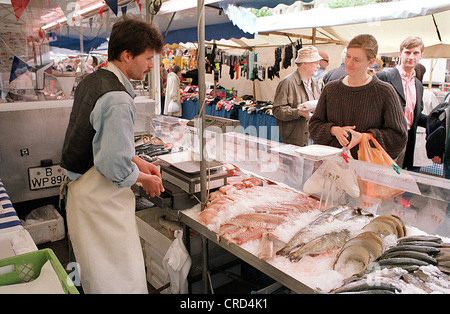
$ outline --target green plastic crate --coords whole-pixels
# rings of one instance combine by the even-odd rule
[[[0,275],[0,286],[3,286],[28,282],[39,277],[43,265],[50,260],[52,266],[60,281],[63,290],[68,294],[79,294],[79,293],[54,253],[51,249],[43,249],[37,251],[19,255],[0,260],[0,269],[6,266],[13,266],[14,270],[10,272]]]

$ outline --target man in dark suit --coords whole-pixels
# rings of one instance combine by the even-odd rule
[[[424,43],[419,37],[408,37],[400,44],[400,64],[390,70],[378,72],[376,75],[382,80],[391,84],[397,92],[406,118],[408,129],[408,139],[404,155],[402,152],[396,159],[398,165],[405,169],[412,170],[418,170],[413,167],[414,160],[414,151],[415,147],[417,126],[426,127],[427,116],[422,114],[423,106],[422,98],[423,96],[423,85],[416,77],[414,68],[419,62],[423,55]]]

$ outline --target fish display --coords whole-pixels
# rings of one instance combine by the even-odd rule
[[[345,281],[343,285],[329,292],[332,293],[350,293],[355,294],[378,293],[401,293],[403,289],[420,293],[431,293],[435,292],[450,293],[450,280],[445,263],[450,260],[450,255],[446,248],[448,244],[442,242],[441,238],[434,236],[419,235],[421,236],[414,236],[398,238],[397,245],[385,251],[377,260],[370,263],[363,271],[356,273]]]
[[[405,223],[396,215],[384,215],[376,216],[359,208],[346,205],[339,205],[321,211],[318,199],[259,178],[246,177],[229,180],[227,185],[209,194],[206,209],[196,215],[198,221],[217,233],[217,241],[224,240],[229,244],[241,245],[259,258],[275,266],[291,267],[287,273],[297,278],[292,269],[305,274],[311,269],[315,272],[316,265],[327,265],[326,272],[331,272],[331,279],[338,280],[339,288],[336,284],[322,285],[329,289],[317,290],[325,293],[366,294],[389,294],[408,293],[413,290],[422,293],[442,292],[450,294],[450,244],[444,243],[440,237],[425,235],[408,235]],[[301,282],[303,274],[298,274]]]
[[[362,215],[372,215],[369,213],[364,213],[358,208],[353,208],[347,205],[341,205],[332,207],[324,211],[314,220],[309,224],[300,230],[291,238],[287,244],[275,254],[283,256],[288,256],[306,243],[310,237],[311,233],[313,233],[315,228],[320,225],[332,223],[335,219],[345,221],[358,217]]]
[[[234,243],[238,245],[257,239],[260,239],[264,233],[271,232],[278,226],[297,214],[319,209],[319,201],[314,198],[284,187],[279,186],[269,181],[254,177],[246,177],[242,179],[235,179],[230,180],[228,185],[224,186],[213,192],[208,197],[208,202],[206,208],[196,216],[200,222],[218,232],[218,239],[223,238],[227,240],[229,244]],[[226,213],[221,216],[225,209],[234,213],[233,215]]]
[[[450,257],[450,252],[446,248],[449,244],[443,242],[441,238],[434,236],[415,236],[399,238],[397,245],[385,251],[377,260],[374,266],[383,268],[384,267],[390,268],[399,267],[411,271],[416,271],[422,266],[426,266],[431,265],[436,266],[443,272],[449,274],[448,269]]]
[[[253,205],[249,201],[242,205],[255,212],[261,213],[286,216],[300,212],[304,212],[319,209],[319,201],[314,198],[292,190],[258,178],[243,178],[245,179],[231,181],[229,184],[209,194],[206,208],[198,214],[198,220],[206,225],[214,223],[219,212],[228,207],[238,205],[246,200],[254,199]],[[258,199],[265,200],[261,204]]]

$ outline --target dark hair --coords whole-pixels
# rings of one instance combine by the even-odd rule
[[[426,71],[426,70],[425,66],[420,63],[418,63],[415,68],[416,76],[421,82],[423,81],[423,77]]]
[[[136,18],[124,17],[113,25],[108,46],[108,61],[119,60],[120,58],[120,54],[124,51],[129,51],[133,57],[138,56],[148,49],[154,49],[156,53],[160,53],[162,51],[163,43],[163,38],[161,32],[155,25]]]
[[[172,68],[172,72],[178,74],[180,71],[181,73],[181,69],[180,66],[176,65]]]

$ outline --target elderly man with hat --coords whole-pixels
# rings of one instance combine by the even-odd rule
[[[318,50],[313,46],[306,46],[298,51],[297,57],[295,61],[297,65],[296,71],[282,79],[278,85],[274,96],[273,115],[275,116],[282,143],[304,146],[308,145],[309,134],[308,127],[308,123],[310,116],[310,112],[317,103],[320,94],[318,84],[312,78],[319,67],[319,62],[322,58],[319,54]]]

